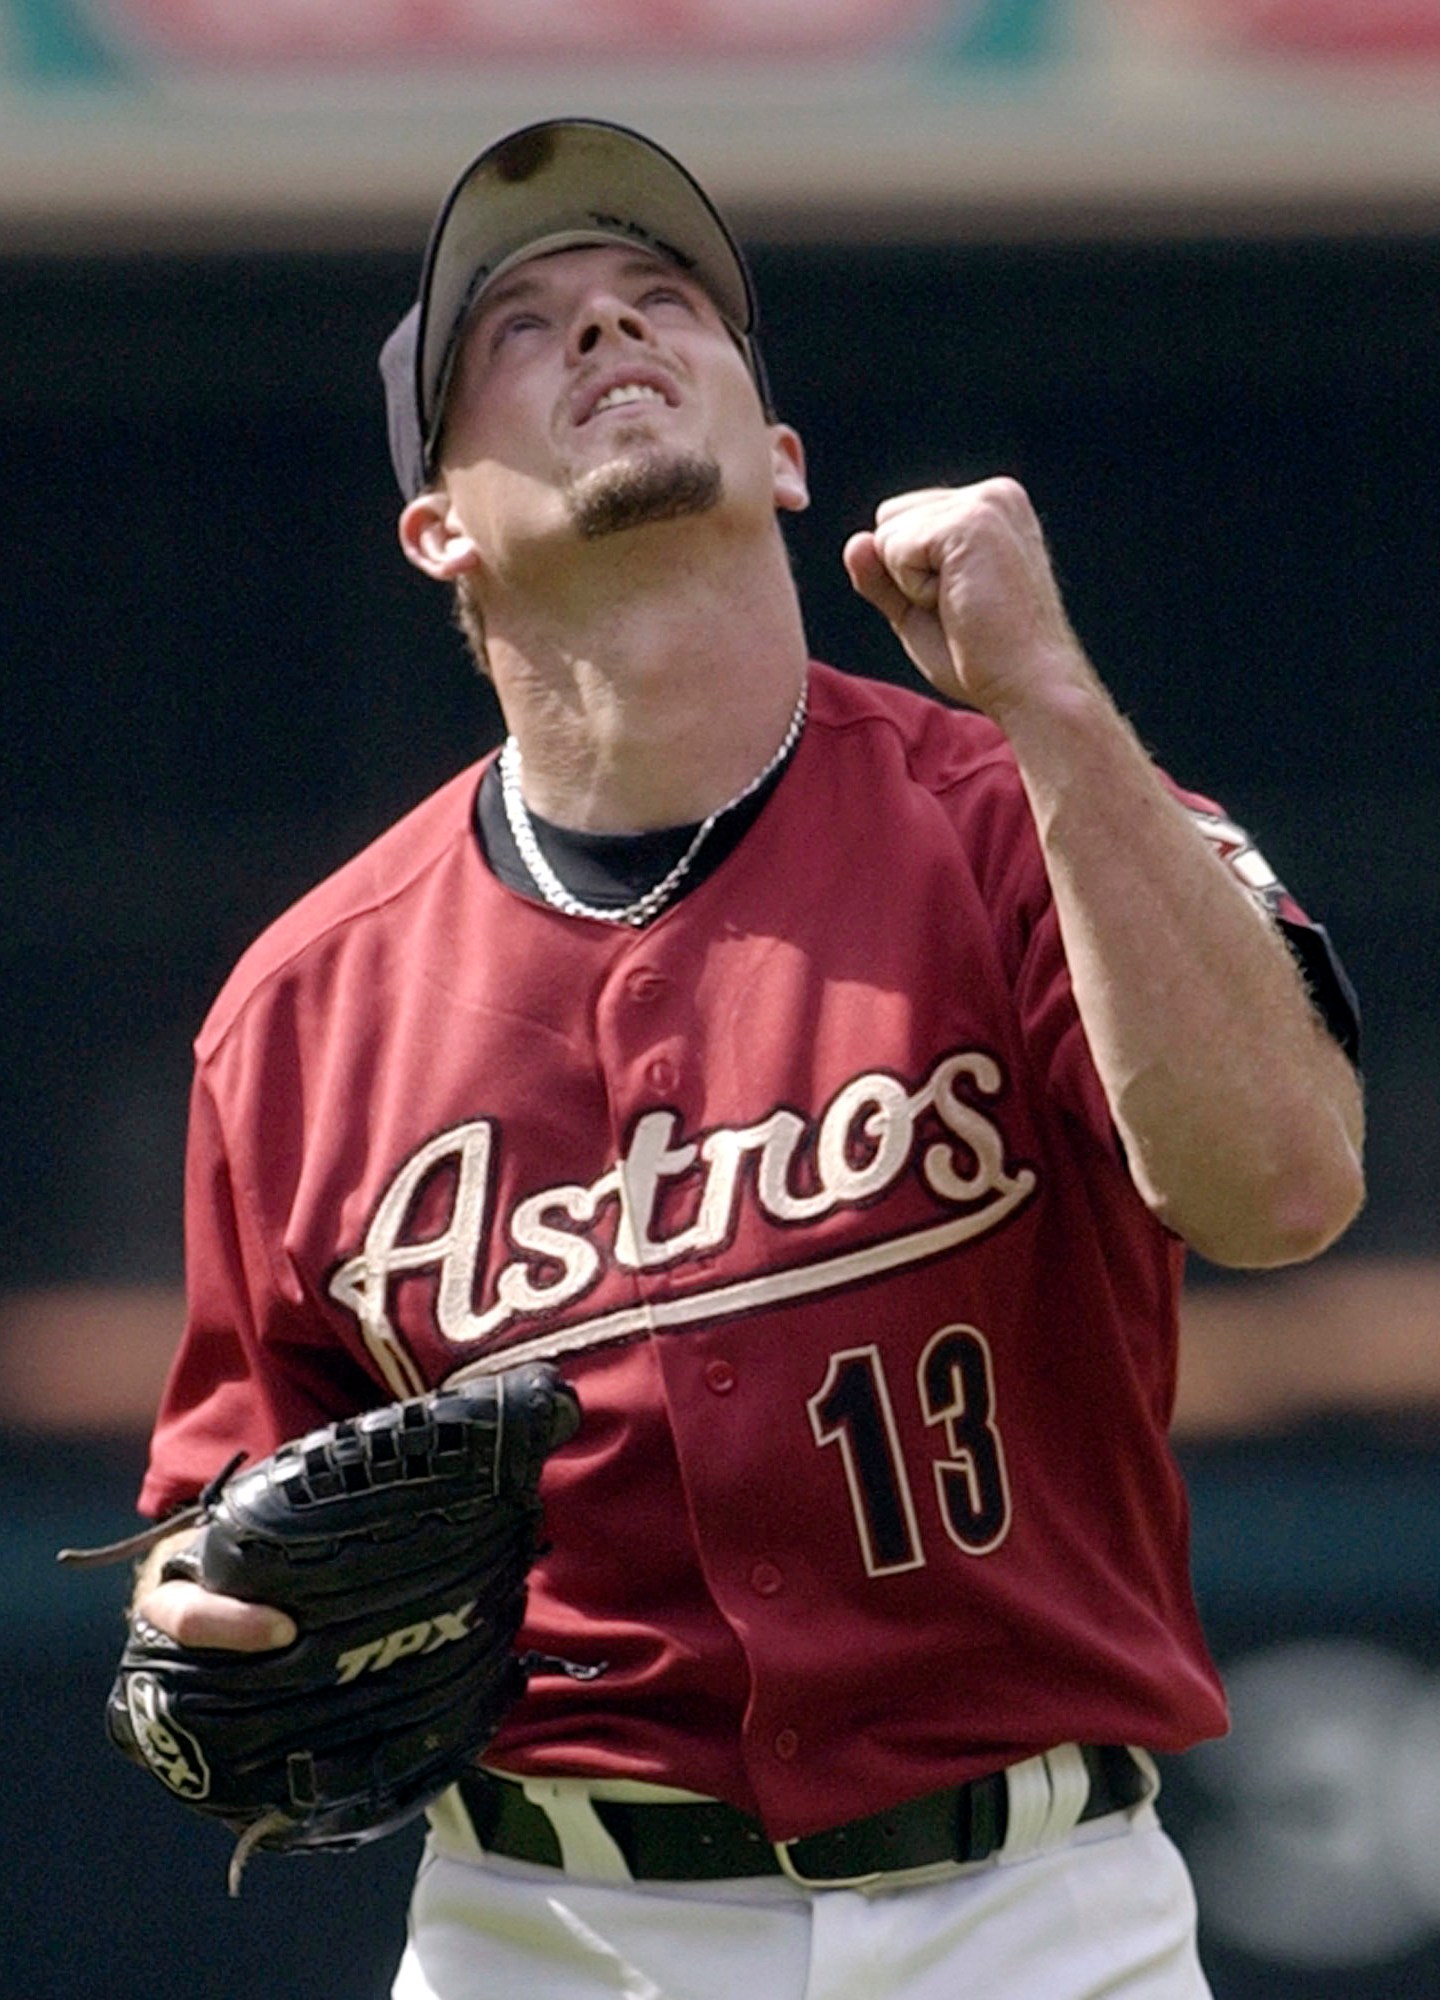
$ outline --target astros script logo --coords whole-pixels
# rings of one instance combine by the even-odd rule
[[[637,1121],[625,1154],[588,1186],[563,1182],[524,1196],[504,1218],[494,1214],[500,1139],[497,1121],[481,1118],[445,1130],[416,1151],[395,1175],[375,1210],[362,1247],[333,1273],[329,1294],[354,1313],[378,1362],[400,1396],[423,1388],[391,1318],[391,1282],[409,1272],[435,1274],[437,1327],[476,1371],[557,1356],[828,1291],[939,1255],[998,1226],[1030,1197],[1038,1178],[1031,1166],[1011,1166],[1000,1126],[973,1100],[996,1097],[1005,1083],[999,1064],[984,1051],[946,1054],[914,1089],[889,1072],[866,1072],[843,1086],[813,1121],[783,1106],[744,1127],[720,1127],[687,1139],[673,1110],[650,1110]],[[626,1303],[604,1308],[603,1281],[610,1273],[656,1271],[717,1254],[733,1243],[742,1205],[750,1203],[767,1223],[804,1227],[842,1209],[865,1209],[869,1235],[837,1252],[832,1232],[822,1253],[769,1269],[736,1272],[708,1289],[635,1302],[632,1285]],[[884,1197],[917,1177],[941,1219],[885,1229]],[[415,1242],[404,1233],[424,1193],[442,1173],[452,1186],[439,1231]],[[488,1302],[476,1302],[477,1278],[495,1230],[516,1253],[498,1270]],[[664,1197],[683,1184],[692,1194],[686,1226],[661,1234]],[[526,1338],[525,1321],[546,1325]]]

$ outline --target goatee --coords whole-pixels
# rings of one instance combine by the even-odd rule
[[[569,487],[568,497],[573,525],[584,539],[597,539],[649,524],[705,513],[718,504],[722,482],[719,465],[713,458],[696,453],[648,453],[618,460],[579,476]]]

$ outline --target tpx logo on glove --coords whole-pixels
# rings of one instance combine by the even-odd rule
[[[150,1674],[139,1672],[129,1675],[125,1687],[125,1704],[136,1745],[148,1765],[172,1791],[185,1800],[199,1802],[208,1796],[211,1782],[209,1769],[194,1737],[168,1714],[168,1700],[165,1688]]]
[[[365,1672],[378,1672],[411,1655],[434,1652],[444,1645],[466,1638],[473,1628],[471,1621],[478,1601],[472,1600],[453,1611],[440,1611],[433,1617],[395,1630],[362,1646],[349,1649],[337,1656],[337,1684],[346,1684]]]

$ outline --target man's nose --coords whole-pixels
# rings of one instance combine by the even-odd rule
[[[644,314],[636,307],[618,298],[597,296],[586,303],[573,322],[572,343],[577,358],[587,357],[605,341],[645,343],[650,340],[650,328]]]

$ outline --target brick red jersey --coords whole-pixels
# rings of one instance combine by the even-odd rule
[[[500,885],[474,832],[478,766],[460,775],[290,911],[243,957],[198,1038],[187,1183],[190,1318],[159,1417],[141,1506],[158,1514],[191,1497],[240,1444],[256,1455],[331,1417],[513,1358],[554,1356],[584,1399],[583,1430],[546,1468],[548,1553],[535,1576],[527,1640],[545,1653],[606,1667],[590,1682],[541,1673],[488,1756],[510,1771],[632,1775],[715,1795],[762,1816],[773,1839],[810,1832],[1073,1739],[1177,1750],[1224,1728],[1223,1699],[1191,1602],[1185,1494],[1165,1440],[1174,1391],[1181,1246],[1149,1215],[1128,1178],[1076,1010],[1036,837],[1008,745],[984,718],[815,666],[806,733],[774,794],[733,854],[644,931],[566,916]]]

